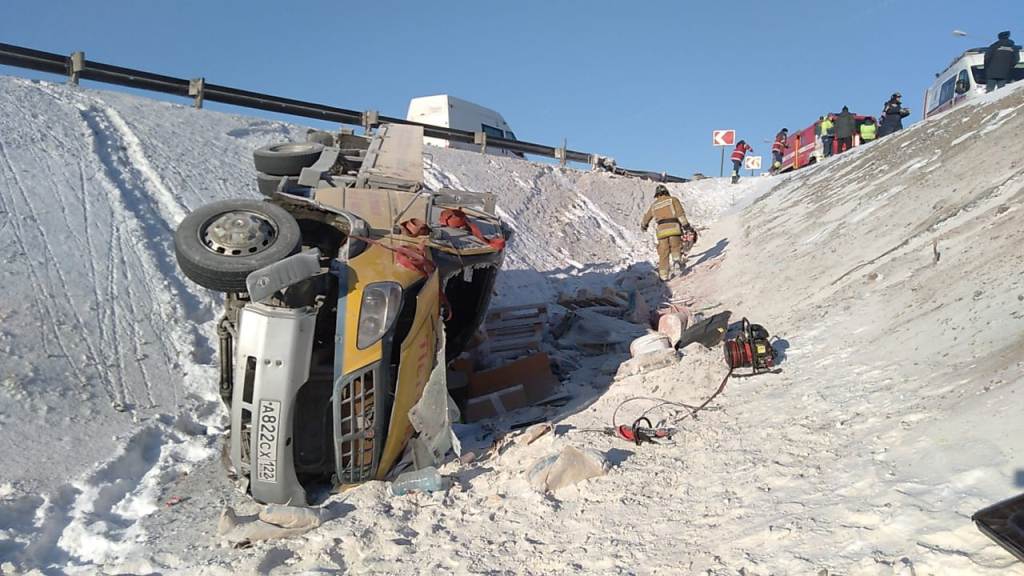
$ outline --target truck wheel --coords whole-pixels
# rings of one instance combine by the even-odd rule
[[[275,176],[298,176],[303,168],[310,166],[316,162],[324,148],[322,144],[311,142],[302,143],[288,142],[262,147],[255,150],[253,154],[256,171]]]
[[[204,205],[191,213],[179,224],[175,234],[175,251],[178,264],[186,277],[203,287],[220,292],[247,292],[245,279],[250,273],[298,252],[301,247],[301,234],[298,224],[292,215],[279,206],[258,200],[225,200]]]

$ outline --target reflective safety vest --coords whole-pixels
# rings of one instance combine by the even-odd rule
[[[736,146],[734,150],[731,154],[731,161],[743,161],[744,158],[747,151],[752,150],[750,146],[745,144],[741,144]]]
[[[663,196],[656,199],[645,215],[643,224],[646,228],[652,218],[657,224],[656,233],[657,238],[661,239],[673,236],[681,236],[683,232],[682,227],[688,223],[685,213],[678,199],[670,196]]]
[[[860,126],[860,136],[862,141],[870,141],[876,139],[877,133],[877,126],[874,124],[865,123]]]
[[[781,154],[786,146],[786,142],[781,139],[776,139],[772,146],[772,152]]]
[[[828,136],[833,135],[834,129],[834,125],[832,121],[826,118],[820,122],[820,136]]]

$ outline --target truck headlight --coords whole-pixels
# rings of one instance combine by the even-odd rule
[[[392,282],[379,282],[368,285],[363,291],[358,328],[357,345],[358,349],[364,349],[380,340],[393,324],[397,316],[401,303],[402,288],[399,284]]]

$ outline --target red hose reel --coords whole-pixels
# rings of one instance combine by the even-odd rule
[[[724,352],[727,365],[733,370],[749,366],[752,370],[752,375],[773,371],[776,359],[774,350],[771,345],[769,334],[765,328],[758,324],[751,324],[747,318],[743,318],[741,324],[741,332],[733,338],[724,341]]]

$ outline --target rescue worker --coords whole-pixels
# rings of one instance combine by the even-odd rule
[[[683,208],[679,200],[671,196],[667,188],[660,183],[656,188],[654,201],[643,217],[641,225],[642,231],[646,232],[652,219],[656,220],[656,234],[658,241],[657,250],[659,258],[659,277],[664,281],[669,280],[669,259],[670,253],[678,270],[682,272],[685,265],[685,255],[683,251],[683,232],[693,232],[692,228],[688,222]]]
[[[745,156],[747,152],[752,152],[753,148],[746,144],[744,140],[740,140],[737,144],[732,153],[730,158],[733,164],[732,178],[731,183],[736,184],[740,178],[740,169]]]
[[[853,147],[853,137],[856,130],[856,120],[854,115],[850,113],[848,107],[844,106],[840,114],[836,116],[834,123],[835,125],[835,135],[837,142],[837,153],[842,153]]]
[[[867,117],[861,124],[859,130],[861,143],[865,144],[874,140],[877,138],[877,125],[873,117]]]
[[[910,114],[910,110],[903,107],[901,101],[901,94],[897,92],[893,94],[884,106],[882,119],[878,134],[879,138],[896,132],[902,129],[902,119]]]
[[[823,150],[823,157],[827,158],[831,156],[833,152],[834,132],[834,125],[830,115],[826,115],[821,117],[819,124],[819,134],[821,139]]]
[[[986,92],[991,92],[996,89],[1001,88],[1012,79],[1012,72],[1020,60],[1020,50],[1010,38],[1010,31],[1003,31],[998,34],[998,40],[989,46],[984,56],[984,69],[986,76]]]
[[[776,136],[772,146],[772,156],[773,160],[771,169],[771,173],[774,174],[778,172],[782,166],[784,152],[788,147],[788,128],[783,128]]]

